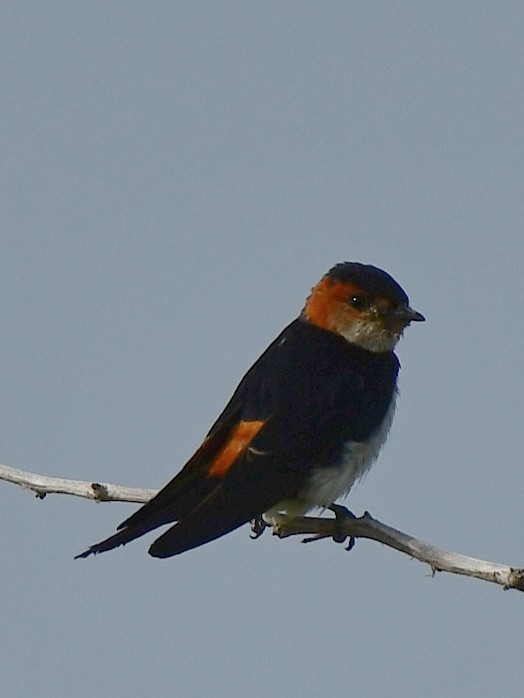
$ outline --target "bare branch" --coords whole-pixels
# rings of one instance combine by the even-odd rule
[[[273,533],[282,538],[294,535],[313,535],[304,542],[326,538],[333,538],[338,541],[342,538],[365,538],[382,543],[429,565],[434,573],[441,571],[468,576],[498,584],[507,589],[516,589],[524,592],[524,568],[516,568],[470,557],[453,552],[439,549],[378,521],[366,512],[361,518],[316,518],[312,517],[292,518],[281,516],[278,522],[273,525]],[[125,487],[113,484],[91,482],[44,476],[0,464],[0,480],[17,484],[36,493],[42,500],[47,494],[56,493],[72,495],[99,501],[119,501],[139,503],[145,503],[155,495],[157,490]]]
[[[117,501],[139,503],[145,503],[156,494],[158,490],[150,489],[132,488],[113,484],[92,482],[45,476],[34,473],[13,468],[9,466],[0,465],[0,479],[20,486],[36,493],[37,497],[42,499],[48,494],[67,494],[99,501]]]
[[[360,518],[333,519],[306,517],[295,519],[282,516],[272,532],[282,538],[294,535],[311,534],[314,538],[308,538],[304,542],[330,537],[340,541],[341,535],[351,538],[365,538],[382,543],[429,565],[434,573],[441,571],[468,576],[502,585],[506,589],[516,589],[524,592],[524,568],[516,568],[471,557],[437,548],[389,526],[375,519],[367,512]]]

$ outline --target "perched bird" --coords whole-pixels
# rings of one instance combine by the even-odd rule
[[[288,325],[248,371],[199,448],[177,475],[147,503],[119,525],[117,533],[80,554],[78,558],[110,550],[163,525],[176,522],[150,546],[149,554],[161,558],[173,556],[211,541],[252,520],[275,522],[281,513],[297,517],[316,507],[326,508],[348,493],[355,481],[365,473],[376,458],[387,437],[395,407],[399,361],[393,350],[407,325],[425,318],[410,307],[407,295],[391,276],[374,266],[347,262],[334,266],[311,291],[300,316]]]

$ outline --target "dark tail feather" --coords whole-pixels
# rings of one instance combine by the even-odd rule
[[[157,524],[147,527],[133,527],[124,529],[120,531],[101,542],[93,545],[83,552],[74,557],[76,558],[74,559],[85,558],[92,554],[96,554],[108,551],[125,544],[143,535],[161,524]]]
[[[155,502],[155,497],[117,527],[117,533],[99,543],[95,544],[79,555],[75,556],[75,559],[88,557],[90,555],[108,551],[125,544],[159,527],[172,522],[178,517],[167,507],[152,507],[150,503]]]
[[[153,557],[164,558],[173,556],[204,544],[222,536],[241,526],[249,519],[236,517],[224,520],[220,517],[207,517],[191,517],[180,522],[173,526],[161,536],[151,545],[149,552]],[[146,526],[125,528],[99,543],[92,545],[85,551],[76,556],[75,559],[85,558],[91,555],[109,551],[131,541],[168,522],[164,520],[160,520],[151,525]]]
[[[284,494],[285,499],[288,491],[291,498],[296,492],[295,473],[291,469],[287,480],[281,480],[277,495],[271,488],[271,482],[267,487],[265,481],[252,479],[240,492],[231,487],[226,489],[218,485],[188,516],[182,518],[162,535],[151,545],[148,553],[154,557],[163,558],[174,556],[214,540],[238,528],[274,506]]]
[[[192,517],[182,521],[173,526],[155,541],[151,546],[148,551],[151,556],[159,558],[168,558],[200,546],[224,535],[245,524],[249,519],[244,517],[225,520],[214,518],[209,519],[204,514],[202,518]]]

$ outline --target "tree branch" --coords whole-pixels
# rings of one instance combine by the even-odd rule
[[[146,503],[156,494],[158,490],[150,489],[132,488],[113,484],[92,482],[46,476],[13,468],[9,466],[0,465],[0,479],[20,486],[25,489],[35,492],[38,498],[43,499],[48,494],[66,494],[91,499],[97,501],[116,501],[138,503]]]
[[[347,538],[365,538],[382,543],[429,565],[434,573],[441,571],[472,577],[501,585],[506,589],[516,589],[524,592],[524,568],[517,568],[474,558],[432,546],[376,520],[367,511],[361,518],[316,518],[312,517],[290,518],[283,516],[273,526],[273,533],[281,538],[297,535],[310,535],[304,542],[326,538],[333,538],[338,541]],[[123,487],[119,485],[67,479],[44,476],[0,464],[0,479],[21,486],[34,492],[41,499],[52,493],[68,494],[98,501],[119,501],[139,503],[145,503],[155,495],[158,490]]]
[[[293,519],[284,517],[274,526],[273,533],[282,538],[293,535],[313,534],[314,538],[306,538],[304,542],[330,537],[339,542],[341,535],[351,538],[365,538],[382,543],[431,566],[433,574],[440,571],[472,577],[501,585],[506,589],[516,589],[524,592],[524,568],[516,568],[471,557],[437,548],[389,526],[373,518],[369,513],[365,512],[361,518],[348,518],[344,520],[307,517]]]

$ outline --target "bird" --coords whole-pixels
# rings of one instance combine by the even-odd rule
[[[330,269],[312,289],[299,316],[282,331],[247,372],[197,450],[180,471],[155,496],[119,525],[116,533],[76,556],[81,558],[114,549],[166,524],[174,524],[150,545],[149,555],[166,559],[210,542],[250,522],[273,525],[286,516],[297,517],[317,508],[326,509],[348,494],[354,483],[366,473],[379,454],[390,429],[398,393],[397,383],[400,364],[394,350],[408,324],[425,320],[424,316],[410,306],[407,294],[388,273],[372,265],[355,262],[341,262]]]

